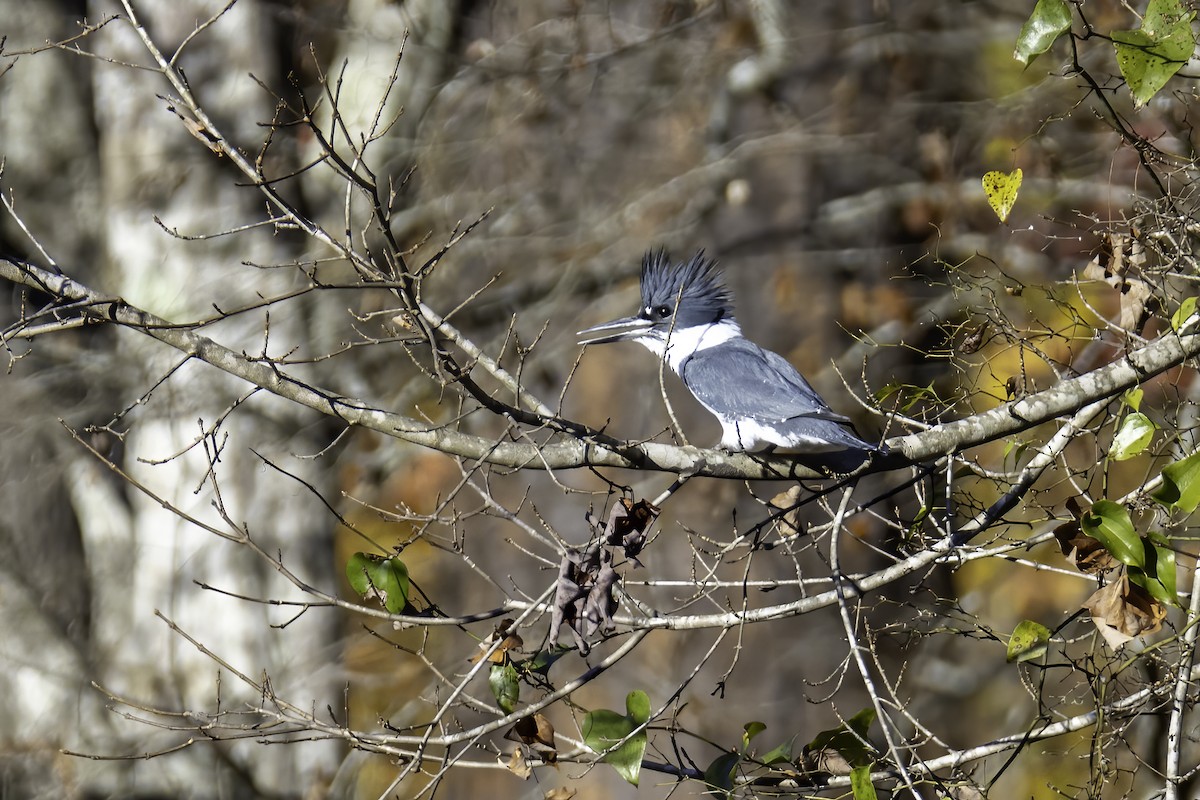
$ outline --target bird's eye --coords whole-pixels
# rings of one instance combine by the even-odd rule
[[[655,315],[664,318],[670,317],[672,312],[672,307],[665,305],[660,305],[654,309]]]

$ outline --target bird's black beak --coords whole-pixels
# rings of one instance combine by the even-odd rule
[[[588,328],[577,333],[580,337],[579,344],[584,345],[599,344],[638,339],[654,324],[649,320],[635,316],[623,318]]]

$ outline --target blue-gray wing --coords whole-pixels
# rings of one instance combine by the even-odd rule
[[[796,369],[780,355],[764,349],[745,339],[735,339],[719,346],[700,350],[685,362],[681,371],[681,377],[698,400],[710,409],[719,409],[724,416],[753,419],[777,424],[795,418],[808,418],[848,425],[849,419],[832,411]]]

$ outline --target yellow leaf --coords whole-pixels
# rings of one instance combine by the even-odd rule
[[[1006,222],[1016,200],[1023,176],[1022,170],[1018,168],[1010,173],[995,171],[987,172],[982,179],[982,185],[990,206],[997,215],[1001,222]]]

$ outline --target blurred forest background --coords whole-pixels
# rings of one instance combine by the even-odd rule
[[[702,248],[722,263],[746,336],[787,356],[869,439],[902,433],[884,412],[896,407],[933,425],[1054,384],[1052,365],[1097,358],[1088,321],[1119,313],[1120,293],[1102,282],[1065,307],[1058,290],[1101,249],[1103,228],[1156,189],[1082,81],[1063,74],[1063,52],[1023,67],[1011,53],[1033,1],[528,0],[519,3],[442,0],[241,0],[197,33],[225,4],[200,0],[136,0],[132,8],[165,54],[187,43],[175,65],[220,131],[252,160],[261,152],[289,202],[337,236],[360,234],[345,180],[330,170],[305,169],[321,152],[312,132],[277,110],[277,98],[306,94],[327,129],[334,107],[352,136],[396,117],[370,148],[370,170],[397,194],[390,232],[417,265],[486,213],[423,280],[422,297],[491,355],[519,365],[521,382],[564,415],[624,439],[672,439],[654,357],[629,344],[580,351],[575,331],[635,311],[641,253],[662,245],[683,258]],[[268,604],[309,599],[265,559],[197,524],[236,524],[305,583],[357,603],[344,571],[353,552],[398,546],[415,584],[442,612],[463,614],[535,600],[553,580],[558,555],[539,549],[544,537],[586,543],[588,508],[607,509],[609,485],[591,470],[477,472],[445,454],[339,422],[250,387],[153,340],[109,325],[6,343],[11,360],[0,394],[0,797],[287,798],[417,796],[431,781],[417,774],[396,785],[397,759],[352,749],[346,737],[275,735],[243,707],[257,701],[235,669],[313,714],[359,730],[420,725],[439,707],[440,674],[459,675],[497,622],[406,630],[340,609]],[[392,296],[381,288],[311,292],[232,314],[322,280],[347,283],[353,275],[295,226],[264,225],[264,197],[196,132],[131,27],[115,2],[0,0],[0,190],[16,210],[0,223],[0,253],[59,268],[77,281],[182,325],[344,395],[447,425],[457,407],[406,351]],[[1002,636],[1027,617],[1055,629],[1093,589],[1046,543],[1027,553],[936,569],[872,597],[864,640],[933,748],[965,748],[1089,706],[1065,687],[1049,709],[1029,673],[1005,662]],[[678,695],[661,722],[688,731],[683,755],[659,729],[645,758],[706,766],[758,719],[772,743],[807,742],[871,704],[848,659],[844,622],[833,608],[739,629],[652,631],[630,656],[547,712],[558,731],[574,738],[586,709],[623,707],[628,691],[644,689],[656,708]],[[787,602],[809,591],[805,578],[830,574],[823,549],[784,543],[751,556],[729,543],[770,514],[765,504],[789,484],[694,478],[665,504],[657,536],[623,580],[648,608],[719,614],[740,604],[742,578],[754,604]],[[1088,729],[963,767],[993,797],[1138,796],[1137,763],[1166,733],[1154,724],[1120,731],[1122,757]],[[704,784],[644,770],[637,790],[604,765],[539,766],[524,780],[504,766],[515,744],[493,736],[437,781],[438,797],[541,797],[558,787],[588,798],[702,796]],[[851,520],[841,569],[863,575],[891,564],[922,503],[898,499],[895,530],[869,514]],[[1191,156],[1193,96],[1143,110],[1137,132],[1162,150]],[[1020,169],[1025,180],[1013,216],[999,224],[979,185],[984,171]],[[710,447],[719,429],[670,375],[665,390],[689,442]],[[1070,488],[1064,472],[1003,535],[1041,533]],[[664,472],[604,470],[636,497],[655,498],[673,479]],[[1121,1],[1087,3],[1088,22],[1105,31],[1138,23]],[[972,450],[973,462],[1001,465],[1019,439]],[[6,284],[3,325],[19,319],[32,299]],[[998,492],[966,481],[960,501],[972,513]],[[1081,55],[1098,74],[1117,75],[1110,48]],[[696,589],[706,570],[735,584],[727,595]],[[554,667],[570,677],[587,669],[574,653]],[[239,736],[205,726],[242,720]],[[1104,89],[1129,111],[1115,78]],[[492,702],[482,677],[471,692]]]

